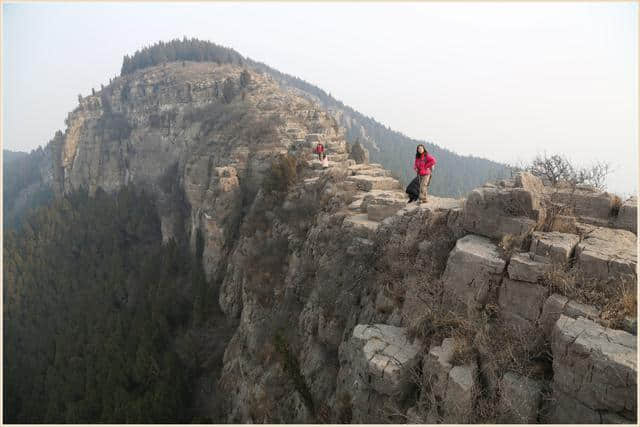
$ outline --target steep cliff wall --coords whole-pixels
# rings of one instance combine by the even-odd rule
[[[99,187],[109,192],[131,183],[147,189],[157,197],[165,240],[187,234],[194,245],[198,230],[202,232],[205,240],[205,270],[209,278],[216,278],[243,214],[243,201],[255,194],[272,159],[285,152],[295,139],[308,133],[322,132],[328,140],[339,137],[335,126],[324,113],[303,99],[282,91],[270,78],[253,72],[242,78],[243,69],[237,66],[187,62],[167,64],[138,71],[116,79],[113,83],[93,95],[80,99],[80,105],[68,115],[66,132],[52,141],[54,181],[57,192],[68,192],[83,186],[93,193]]]

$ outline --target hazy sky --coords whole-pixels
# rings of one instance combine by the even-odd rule
[[[76,106],[78,93],[85,95],[119,73],[123,56],[156,41],[185,36],[209,40],[236,49],[242,54],[315,84],[346,104],[411,137],[428,140],[462,154],[472,154],[503,162],[527,161],[541,152],[566,154],[577,163],[607,160],[616,168],[608,182],[610,190],[622,193],[636,192],[638,179],[638,7],[637,3],[370,3],[328,3],[61,3],[3,4],[3,148],[28,151],[49,141],[57,129],[64,130],[64,117]]]

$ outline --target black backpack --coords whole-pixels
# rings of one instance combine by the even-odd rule
[[[406,189],[406,193],[408,194],[411,199],[416,198],[419,196],[419,178],[416,176],[410,183],[407,187]]]

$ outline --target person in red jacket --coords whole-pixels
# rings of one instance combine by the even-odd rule
[[[420,144],[417,147],[414,165],[414,169],[419,177],[420,182],[419,203],[423,203],[427,201],[427,190],[431,177],[431,168],[436,164],[436,160],[433,156],[429,155],[424,145]]]
[[[315,151],[318,155],[318,159],[321,160],[323,159],[324,149],[324,148],[323,144],[319,142],[316,147]]]

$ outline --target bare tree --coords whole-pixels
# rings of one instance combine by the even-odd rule
[[[581,184],[585,184],[590,185],[600,190],[604,190],[606,177],[612,171],[610,163],[604,162],[597,162],[591,166],[579,168],[575,166],[563,155],[557,154],[551,155],[543,154],[535,157],[531,164],[525,166],[524,169],[548,182],[555,187],[560,183],[567,183],[573,186]]]

